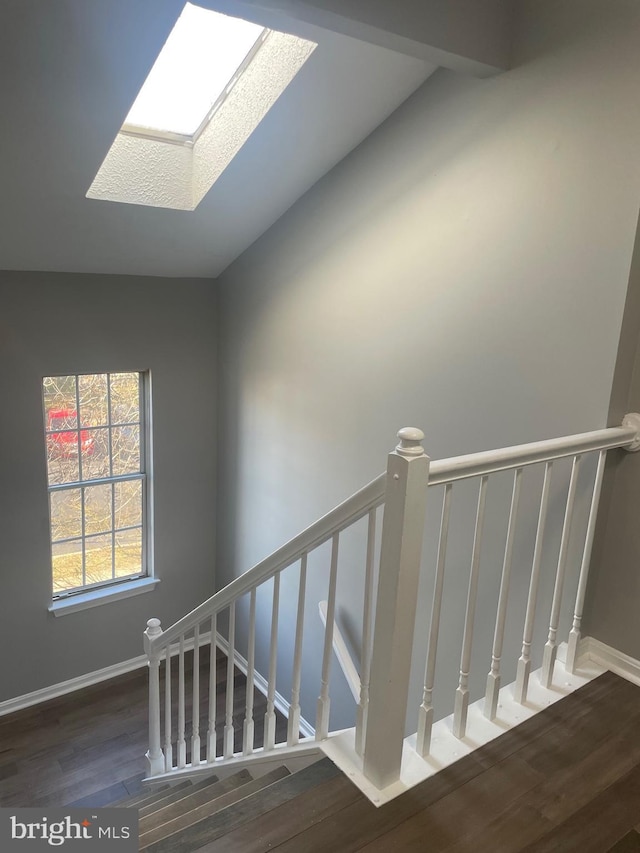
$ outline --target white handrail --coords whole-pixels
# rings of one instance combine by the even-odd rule
[[[630,425],[578,434],[542,441],[444,459],[431,462],[429,474],[429,486],[435,486],[464,479],[487,475],[493,473],[589,452],[631,446],[638,440],[638,424]]]

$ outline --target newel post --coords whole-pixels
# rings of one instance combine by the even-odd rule
[[[161,623],[159,619],[153,618],[147,621],[147,627],[144,633],[144,647],[148,658],[149,676],[149,749],[146,755],[149,776],[157,775],[165,771],[164,756],[161,746],[160,693],[159,671],[160,665],[160,652],[153,648],[151,642],[154,638],[162,634]]]
[[[425,515],[429,460],[421,445],[424,435],[420,429],[404,428],[398,434],[400,443],[388,459],[378,587],[371,662],[369,707],[364,742],[363,769],[365,776],[380,790],[399,779],[404,736]]]

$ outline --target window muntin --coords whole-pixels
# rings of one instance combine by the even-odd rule
[[[49,499],[53,589],[53,598],[147,575],[147,436],[146,413],[149,375],[136,372],[44,376],[43,394]]]

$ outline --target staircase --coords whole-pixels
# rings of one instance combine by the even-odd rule
[[[640,687],[607,672],[555,705],[465,757],[382,808],[377,808],[326,758],[294,774],[281,766],[255,780],[246,768],[221,782],[214,777],[182,782],[112,804],[137,808],[140,816],[140,849],[173,853],[345,853],[388,853],[395,850],[410,853],[475,853],[479,850],[536,853],[631,853],[638,850],[638,797],[640,793],[640,745],[636,734],[640,719]]]
[[[640,414],[629,414],[622,426],[432,462],[423,450],[421,430],[403,428],[383,474],[166,630],[150,618],[143,638],[149,663],[149,721],[148,780],[158,784],[245,771],[270,778],[275,787],[294,783],[269,777],[284,766],[328,756],[375,806],[382,806],[601,675],[605,668],[587,663],[581,628],[592,545],[607,453],[613,449],[640,450]],[[340,583],[345,577],[362,601],[361,656],[352,726],[332,727],[331,679]],[[191,831],[172,802],[160,825],[142,824],[150,849],[162,844],[163,825],[174,835]],[[321,642],[309,635],[309,587],[326,584],[325,626]],[[246,700],[234,695],[233,666],[227,666],[223,704],[216,669],[218,649],[247,676]],[[193,826],[215,820],[197,791],[193,793]],[[425,513],[435,502],[438,522],[425,549]],[[421,575],[430,581],[430,606],[417,613]],[[254,687],[264,693],[267,712],[257,715]],[[201,684],[199,659],[206,653],[211,664]],[[416,662],[425,672],[420,685],[411,682]],[[276,727],[278,710],[289,720],[285,731]],[[192,650],[193,663],[190,683],[184,657]],[[495,494],[507,497],[495,511],[490,502]],[[459,541],[469,541],[468,553],[461,559]],[[512,586],[523,591],[522,601],[513,601]],[[281,672],[285,642],[288,651],[286,673]],[[448,583],[456,591],[453,599],[445,594]],[[244,706],[237,728],[238,698]]]
[[[148,792],[111,804],[112,807],[136,808],[139,816],[139,849],[154,853],[192,853],[224,849],[224,843],[218,848],[215,842],[230,833],[307,793],[313,798],[313,789],[341,776],[340,771],[326,758],[292,774],[284,764],[254,779],[249,770],[243,769],[222,780],[213,775],[192,783],[189,779],[172,786],[161,786],[153,793]]]

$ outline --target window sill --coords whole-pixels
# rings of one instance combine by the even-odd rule
[[[148,578],[138,579],[113,586],[97,589],[60,599],[53,602],[47,609],[57,617],[65,616],[78,611],[87,609],[144,593],[153,591],[160,582],[160,578]]]

